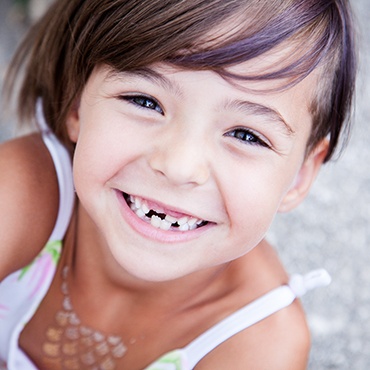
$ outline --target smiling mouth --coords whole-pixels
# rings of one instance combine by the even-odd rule
[[[148,203],[143,199],[129,194],[123,193],[124,198],[131,209],[140,219],[146,222],[151,224],[153,227],[164,230],[179,231],[185,231],[194,230],[198,228],[202,227],[208,224],[208,221],[202,220],[191,216],[185,215],[180,217],[176,217],[168,213],[162,209],[153,209],[149,208]]]

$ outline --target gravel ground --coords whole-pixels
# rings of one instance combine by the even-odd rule
[[[370,138],[370,126],[366,124],[370,119],[370,70],[365,70],[370,63],[370,0],[352,0],[358,21],[361,69],[358,84],[354,118],[355,124],[348,147],[339,160],[324,166],[309,196],[299,208],[289,214],[278,215],[268,237],[276,246],[290,273],[298,272],[303,273],[321,267],[326,268],[334,279],[330,287],[317,289],[303,298],[303,303],[306,310],[312,334],[313,343],[309,370],[370,370],[370,279],[370,253],[366,250],[370,240],[370,229],[368,225],[370,218],[370,146],[365,138]],[[0,86],[9,60],[26,27],[21,14],[10,6],[10,0],[0,0]],[[14,135],[14,117],[3,113],[0,117],[0,141]]]

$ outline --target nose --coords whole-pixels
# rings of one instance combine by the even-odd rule
[[[184,133],[178,141],[172,136],[168,137],[160,142],[153,151],[150,156],[149,163],[152,169],[158,174],[166,178],[171,183],[178,186],[187,185],[201,185],[207,182],[210,176],[210,166],[205,148],[205,143],[198,137],[196,138],[188,133]]]

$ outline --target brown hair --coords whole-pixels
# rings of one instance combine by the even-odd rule
[[[330,159],[337,145],[341,132],[348,129],[348,119],[354,88],[356,65],[351,15],[348,0],[149,0],[56,0],[42,19],[32,28],[15,55],[7,81],[7,86],[12,87],[22,67],[26,68],[18,101],[18,111],[21,119],[26,120],[34,117],[36,98],[42,98],[45,117],[50,127],[63,142],[68,143],[65,125],[66,117],[74,101],[81,93],[94,67],[100,64],[107,64],[115,70],[130,71],[163,61],[187,68],[213,70],[224,77],[237,80],[286,79],[290,81],[286,87],[300,81],[315,69],[320,68],[320,81],[311,108],[313,119],[313,129],[308,144],[308,152],[324,138],[330,136],[330,145],[326,160]],[[291,42],[295,47],[294,57],[261,75],[234,75],[229,72],[228,67],[249,60],[277,47],[285,42]]]

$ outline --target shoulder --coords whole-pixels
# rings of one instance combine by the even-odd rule
[[[26,136],[11,140],[0,145],[0,244],[0,253],[2,257],[0,261],[0,281],[7,275],[29,263],[39,252],[47,241],[55,223],[58,209],[58,201],[59,197],[57,179],[53,163],[48,151],[39,133]]]
[[[285,370],[306,370],[310,347],[310,336],[304,312],[299,300],[297,298],[292,304],[244,330],[230,338],[212,351],[198,364],[197,370],[210,369],[231,369],[240,370],[249,369],[260,370],[264,369]],[[248,297],[248,302],[253,302],[257,298],[279,286],[283,285],[288,281],[288,277],[276,253],[265,239],[237,263],[240,267],[243,289],[238,291],[238,297]]]
[[[196,368],[197,370],[210,369],[227,369],[242,370],[247,369],[262,370],[266,369],[283,370],[302,370],[306,369],[310,350],[310,336],[304,313],[298,300],[293,303],[293,304],[234,336],[208,354],[199,364]]]

